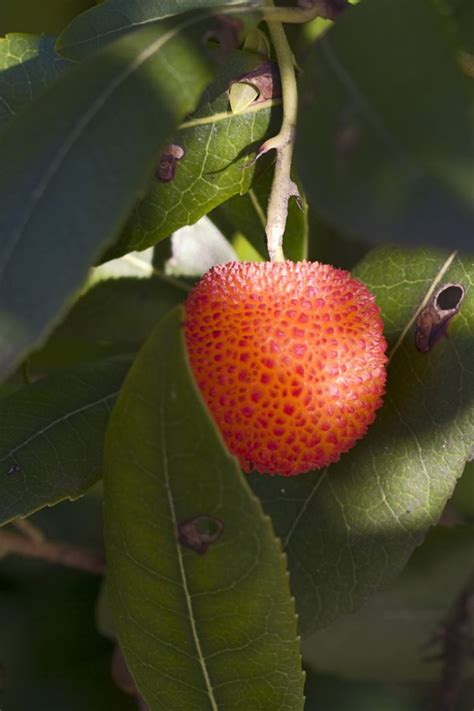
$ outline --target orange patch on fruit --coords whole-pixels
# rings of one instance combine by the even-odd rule
[[[230,451],[237,456],[244,470],[290,476],[334,463],[364,435],[382,401],[386,377],[386,345],[380,313],[371,291],[347,272],[314,262],[286,263],[258,263],[232,262],[212,268],[194,288],[185,304],[185,334],[191,367],[203,397],[219,428]]]

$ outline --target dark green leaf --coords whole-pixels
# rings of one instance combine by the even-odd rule
[[[30,373],[34,376],[56,369],[74,365],[82,361],[108,357],[125,353],[133,354],[139,349],[155,323],[174,306],[185,298],[186,292],[159,279],[120,278],[102,281],[91,287],[84,295],[79,298],[62,323],[57,327],[41,350],[33,354],[28,361]]]
[[[0,384],[0,398],[2,398],[6,395],[11,393],[20,388],[24,385],[26,381],[24,372],[22,372],[22,368],[19,368],[8,378]]]
[[[181,325],[182,311],[177,309],[154,330],[131,370],[112,416],[107,438],[104,488],[109,591],[119,638],[132,673],[151,710],[178,708],[182,711],[202,709],[248,709],[296,711],[303,708],[303,681],[296,637],[296,623],[285,570],[285,561],[269,522],[212,425],[187,366]],[[221,534],[202,556],[196,552],[201,538],[185,547],[182,536],[195,519],[213,522]]]
[[[372,682],[365,682],[349,681],[334,677],[328,677],[310,670],[306,669],[305,699],[305,711],[421,711],[426,708],[422,703],[423,697],[426,698],[431,690],[419,685],[408,685],[402,683],[398,686]],[[464,710],[456,709],[456,711],[472,711],[470,707]]]
[[[336,230],[330,227],[312,210],[308,210],[308,257],[310,261],[317,261],[350,271],[371,249],[370,245],[362,242],[361,240],[349,239]]]
[[[296,146],[296,162],[310,205],[325,219],[346,233],[376,241],[397,241],[412,245],[420,242],[473,249],[474,199],[474,159],[470,103],[464,79],[457,65],[449,33],[435,3],[424,0],[366,0],[341,16],[333,28],[314,44],[303,67],[300,114]]]
[[[160,25],[160,29],[144,30],[113,44],[82,64],[73,68],[7,126],[0,138],[1,161],[9,168],[0,174],[0,376],[7,374],[24,354],[41,340],[84,280],[91,263],[116,236],[145,185],[157,158],[158,151],[182,116],[193,108],[210,76],[201,51],[181,31],[182,27]]]
[[[249,6],[255,7],[258,3],[246,3],[241,0],[142,0],[138,2],[130,2],[130,0],[108,0],[82,14],[74,20],[58,39],[57,50],[66,57],[76,60],[81,59],[92,51],[127,33],[171,16],[175,16],[191,10],[231,7],[236,5]]]
[[[412,552],[439,517],[470,454],[474,437],[474,372],[472,368],[474,341],[474,263],[464,260],[447,258],[445,254],[427,250],[412,251],[385,248],[371,251],[353,273],[374,290],[383,314],[391,357],[385,401],[367,435],[335,465],[323,470],[288,479],[253,475],[251,481],[284,544],[288,555],[292,590],[296,598],[301,631],[306,635],[344,613],[352,611],[402,570]],[[439,341],[429,353],[420,353],[415,346],[414,336],[416,315],[427,293],[446,282],[461,282],[467,291],[461,312],[449,325],[449,337]]]
[[[22,388],[0,400],[0,526],[19,516],[26,516],[38,509],[66,498],[77,498],[98,480],[102,473],[102,457],[104,433],[110,410],[130,364],[131,358],[121,357],[65,371]]]
[[[460,44],[463,50],[472,54],[474,53],[474,4],[469,0],[447,0],[447,4],[451,10],[451,13],[458,32]]]
[[[236,196],[214,209],[210,217],[230,240],[236,233],[242,233],[262,257],[268,258],[265,233],[266,210],[273,178],[273,170],[267,170],[255,179],[249,191],[244,195]],[[306,203],[301,210],[295,199],[290,199],[288,217],[284,237],[284,250],[286,258],[298,261],[307,258],[308,224]]]
[[[168,182],[163,182],[155,177],[151,182],[146,196],[136,207],[119,240],[109,252],[109,256],[116,256],[134,249],[141,250],[153,245],[185,225],[192,224],[215,207],[238,193],[245,193],[249,188],[256,169],[249,165],[257,149],[269,133],[271,118],[278,119],[280,109],[272,109],[272,100],[253,104],[242,113],[233,114],[230,109],[228,91],[229,84],[232,79],[252,69],[261,61],[261,57],[237,51],[221,62],[217,79],[206,91],[198,109],[191,118],[180,126],[180,131],[171,139],[171,143],[182,148],[184,152],[183,158],[176,162],[174,178]],[[273,129],[277,128],[277,121],[272,121]]]
[[[456,487],[450,502],[459,513],[471,520],[474,520],[474,461],[471,461],[466,464],[463,474]]]
[[[50,37],[36,37],[31,35],[11,34],[4,38],[0,38],[0,128],[3,128],[6,123],[22,110],[44,90],[69,64],[54,53],[54,39]]]
[[[156,245],[153,250],[153,254],[152,263],[153,267],[161,271],[165,269],[166,262],[172,257],[172,249],[171,240],[163,240]]]
[[[313,669],[345,678],[387,681],[423,681],[439,679],[441,672],[441,660],[436,658],[442,647],[442,639],[436,636],[453,616],[460,597],[472,574],[474,539],[474,527],[469,526],[440,527],[432,531],[421,548],[415,551],[403,573],[388,589],[377,594],[355,614],[342,617],[330,626],[309,638],[303,645],[305,662]],[[474,634],[474,620],[469,627]]]

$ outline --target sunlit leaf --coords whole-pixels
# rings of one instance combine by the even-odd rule
[[[68,66],[69,62],[62,59],[54,52],[54,39],[49,37],[20,34],[10,34],[4,38],[0,38],[0,128],[27,106]]]
[[[412,552],[440,516],[471,453],[474,436],[474,372],[472,368],[472,355],[474,344],[474,266],[472,262],[434,251],[383,248],[371,251],[353,273],[371,287],[382,310],[390,355],[385,401],[367,435],[336,464],[326,469],[290,478],[251,475],[251,481],[284,544],[288,557],[292,590],[296,598],[301,632],[307,635],[340,615],[354,610],[402,570]],[[460,313],[449,325],[447,338],[441,339],[429,353],[420,353],[415,346],[415,320],[427,296],[444,283],[462,283],[467,291]]]
[[[0,36],[12,32],[21,32],[39,34],[51,34],[59,32],[78,14],[94,4],[94,0],[40,0],[16,0],[12,2],[7,0],[1,3],[0,14]]]
[[[180,126],[180,130],[170,140],[170,145],[180,147],[184,156],[177,161],[170,176],[166,175],[166,180],[154,177],[148,185],[146,197],[137,205],[122,234],[108,254],[112,256],[119,255],[134,249],[140,250],[153,245],[182,227],[194,223],[218,205],[237,194],[246,193],[251,185],[255,172],[261,172],[265,166],[265,158],[255,167],[251,163],[258,148],[270,132],[277,129],[280,110],[276,105],[280,100],[253,103],[240,113],[232,113],[229,101],[229,88],[231,80],[255,68],[263,60],[255,55],[237,51],[225,59],[220,59],[219,70],[215,82],[208,87],[196,112]]]

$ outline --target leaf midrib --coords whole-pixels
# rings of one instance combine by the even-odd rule
[[[193,638],[195,645],[199,662],[205,683],[212,709],[212,711],[219,711],[215,698],[204,656],[202,652],[199,636],[197,631],[191,597],[189,591],[185,567],[181,547],[176,534],[174,539],[181,579],[183,589]],[[162,463],[166,490],[170,512],[174,530],[176,533],[178,524],[170,482],[167,457],[167,448],[165,432],[166,419],[164,409],[164,383],[160,400],[159,415],[160,419]]]

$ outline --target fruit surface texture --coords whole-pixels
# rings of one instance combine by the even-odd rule
[[[185,335],[191,367],[203,397],[218,426],[229,449],[239,459],[242,470],[290,476],[325,466],[336,461],[364,435],[382,401],[386,377],[386,345],[380,311],[370,290],[346,271],[315,262],[232,262],[212,268],[193,289],[185,305]]]

